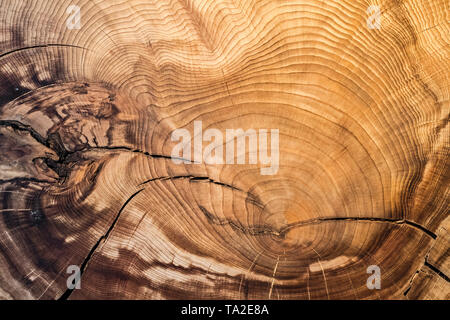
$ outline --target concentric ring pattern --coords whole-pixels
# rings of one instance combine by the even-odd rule
[[[0,3],[0,215],[0,299],[400,299],[449,298],[449,162],[450,32],[448,0],[213,0],[91,0],[31,1],[9,0]],[[177,128],[190,133],[193,147],[195,123],[221,133],[237,129],[261,131],[279,130],[279,164],[275,174],[260,174],[265,163],[249,161],[254,155],[248,138],[244,162],[224,161],[212,164],[175,161],[170,157],[177,142],[170,137]],[[81,289],[67,289],[68,267],[74,265],[81,269]],[[381,288],[371,290],[367,284],[369,266],[380,267]],[[380,28],[368,28],[368,6],[380,7]],[[79,7],[80,28],[70,28],[71,4]],[[215,153],[226,147],[226,139],[215,144]]]

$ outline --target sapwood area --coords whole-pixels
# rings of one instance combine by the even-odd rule
[[[0,7],[0,299],[450,299],[449,218],[449,166],[450,27],[449,0],[33,0],[1,0]],[[229,163],[225,160],[194,162],[194,121],[201,121],[203,132],[215,128],[225,151],[227,130],[253,130],[260,135],[276,131],[279,145],[279,165],[269,174],[260,174],[268,165],[247,145],[244,162],[236,152]],[[173,162],[171,154],[178,142],[170,138],[176,129],[186,129],[192,142],[191,158]],[[81,270],[80,290],[67,287],[68,267],[77,265]],[[368,289],[369,266],[380,267],[380,289]],[[380,6],[380,26],[369,27],[367,9],[372,5]],[[71,4],[80,7],[79,26],[71,20]],[[213,139],[198,138],[199,150],[204,151]]]

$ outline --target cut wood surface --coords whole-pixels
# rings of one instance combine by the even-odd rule
[[[0,283],[0,299],[450,299],[449,171],[450,25],[449,0],[153,0],[0,0]],[[279,130],[279,166],[274,174],[260,174],[266,163],[251,163],[252,148],[245,149],[246,163],[197,163],[191,158],[179,164],[170,157],[177,142],[170,138],[175,129],[193,133],[195,121],[201,121],[203,132],[213,128],[225,134],[228,129]],[[80,289],[67,287],[69,266],[79,266],[81,274]],[[369,266],[380,267],[380,289],[368,288]],[[380,28],[369,28],[368,6],[380,6]],[[70,5],[80,7],[80,28],[70,28]],[[215,147],[225,147],[225,139]]]

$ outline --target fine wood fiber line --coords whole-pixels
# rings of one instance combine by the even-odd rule
[[[449,216],[449,181],[450,13],[448,0],[214,0],[96,0],[0,1],[0,299],[450,299]]]

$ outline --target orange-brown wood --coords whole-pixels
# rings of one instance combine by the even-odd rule
[[[449,41],[449,2],[445,0],[288,0],[80,0],[74,1],[7,0],[0,2],[0,290],[1,299],[446,299],[450,298],[449,231]],[[250,163],[250,148],[245,149],[245,163],[184,163],[176,163],[170,158],[177,143],[170,138],[175,129],[187,129],[194,145],[194,121],[201,121],[203,132],[214,128],[225,135],[227,129],[279,130],[279,167],[275,174],[262,175],[263,162]],[[73,264],[81,269],[81,289],[67,288],[67,268]],[[380,267],[381,287],[372,290],[367,287],[368,266]],[[70,5],[80,6],[79,29],[71,15]],[[369,6],[380,7],[380,20],[370,17]]]

